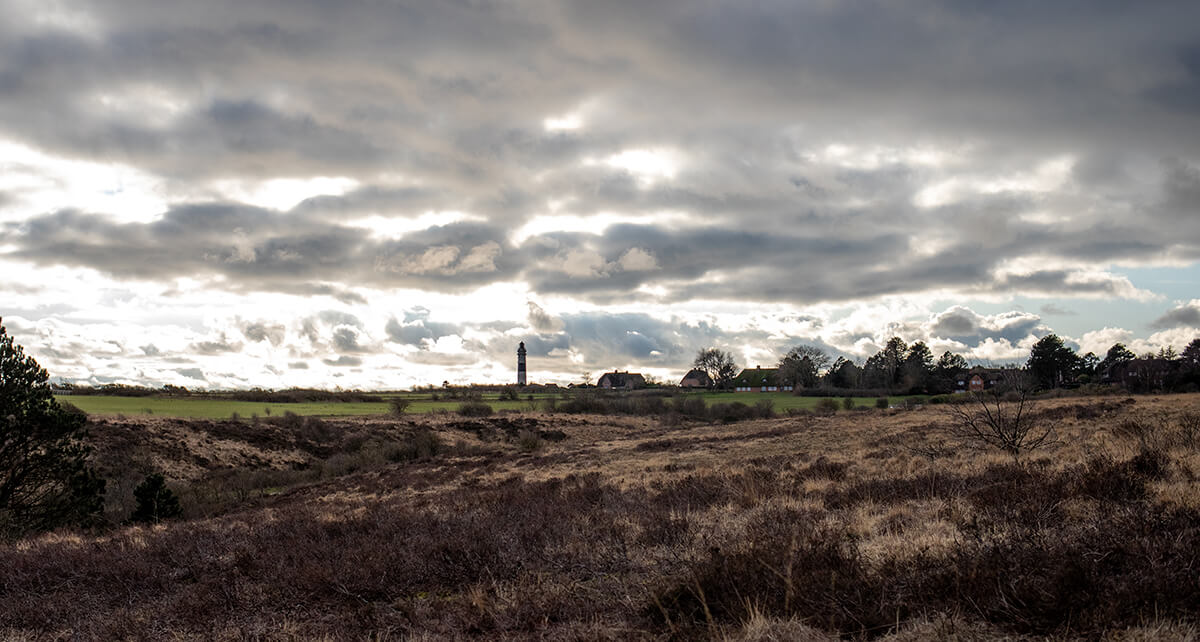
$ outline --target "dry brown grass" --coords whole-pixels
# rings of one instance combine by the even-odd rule
[[[1200,395],[1162,397],[1055,399],[1036,410],[1057,423],[1057,441],[1014,462],[1006,453],[968,450],[948,439],[940,409],[856,412],[721,424],[662,424],[656,419],[527,413],[478,418],[330,419],[322,425],[270,422],[109,421],[92,427],[100,464],[116,482],[156,469],[167,473],[192,517],[156,527],[116,526],[101,534],[59,533],[0,545],[0,638],[433,639],[461,638],[818,640],[842,636],[904,640],[1105,637],[1124,639],[1195,639],[1200,608],[1200,449],[1186,439],[1178,419],[1200,409]],[[125,508],[120,494],[112,497],[114,522]]]

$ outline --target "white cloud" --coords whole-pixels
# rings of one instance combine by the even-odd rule
[[[0,222],[19,220],[57,210],[74,208],[104,214],[112,219],[124,222],[144,222],[156,219],[165,211],[171,201],[166,196],[165,182],[132,166],[116,162],[95,162],[61,157],[0,139],[0,194],[8,193],[14,200],[6,204],[0,200]]]
[[[1132,332],[1123,328],[1104,327],[1104,328],[1084,333],[1078,342],[1080,346],[1080,353],[1084,354],[1091,352],[1103,359],[1110,347],[1116,343],[1122,343],[1128,345],[1132,340],[1134,336]]]
[[[631,271],[651,271],[659,268],[658,264],[654,256],[646,250],[639,248],[631,248],[617,261],[622,270]]]
[[[661,148],[647,148],[643,149],[629,149],[609,156],[600,161],[604,165],[626,171],[636,177],[641,185],[648,187],[660,181],[673,179],[677,175],[682,162],[679,154],[673,150]],[[585,165],[594,165],[598,163],[593,160],[585,160]]]
[[[276,178],[259,181],[240,179],[223,179],[214,182],[213,188],[220,196],[232,200],[286,212],[307,199],[319,196],[336,196],[345,194],[360,184],[357,179],[344,176],[316,176],[304,178]]]
[[[597,251],[581,248],[574,248],[557,257],[552,263],[554,267],[571,277],[595,278],[607,276],[612,266]]]

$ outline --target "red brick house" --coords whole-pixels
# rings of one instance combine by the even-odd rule
[[[959,375],[956,381],[955,392],[981,392],[990,389],[999,383],[1002,370],[993,368],[976,367]]]

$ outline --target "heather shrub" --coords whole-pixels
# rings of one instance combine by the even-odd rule
[[[296,434],[299,438],[316,443],[325,443],[331,441],[335,434],[333,427],[323,420],[314,416],[305,416],[299,423],[299,427]]]
[[[679,414],[688,417],[693,417],[702,418],[708,416],[708,407],[703,398],[695,396],[681,396],[672,400],[672,409]]]
[[[408,443],[411,444],[412,459],[423,459],[432,457],[438,454],[442,449],[442,445],[436,433],[428,429],[419,429],[412,436]]]
[[[525,429],[519,432],[517,438],[518,447],[525,452],[531,452],[539,449],[543,446],[543,442],[537,432]]]
[[[1178,433],[1180,445],[1193,449],[1200,448],[1200,412],[1192,411],[1182,413],[1177,419]]]
[[[716,403],[709,407],[709,414],[711,419],[727,423],[732,423],[755,418],[757,415],[757,411],[744,403],[735,401],[730,403]]]
[[[303,426],[304,422],[304,418],[290,410],[285,410],[283,415],[273,418],[272,423],[283,428],[293,431],[299,431]]]

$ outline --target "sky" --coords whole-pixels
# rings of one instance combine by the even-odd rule
[[[677,381],[702,347],[727,349],[742,366],[771,366],[792,345],[809,344],[862,362],[893,336],[961,354],[973,363],[1023,362],[1036,339],[1054,332],[1080,351],[1102,354],[1118,340],[1138,352],[1186,346],[1200,329],[1200,3],[907,1],[261,0],[0,0],[0,315],[7,330],[59,381],[219,389],[303,387],[397,389],[426,384],[515,382],[516,343],[527,344],[530,382],[572,384],[617,368]]]

